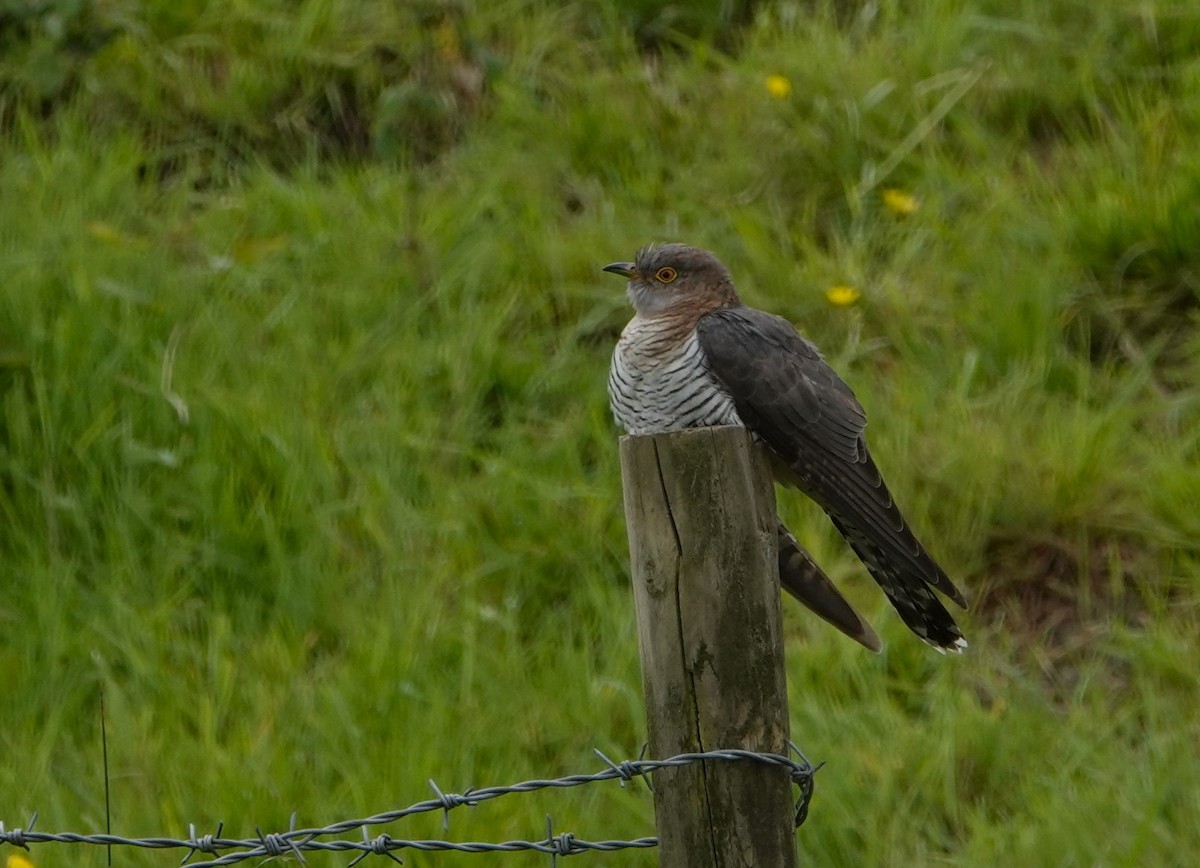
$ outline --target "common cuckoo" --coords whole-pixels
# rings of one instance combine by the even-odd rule
[[[618,424],[630,434],[662,433],[693,427],[732,425],[746,426],[767,450],[777,482],[802,490],[827,513],[911,630],[939,651],[961,651],[967,643],[934,589],[965,608],[965,598],[921,544],[901,514],[868,451],[864,435],[866,416],[856,397],[816,350],[786,319],[743,305],[727,268],[710,252],[679,243],[642,248],[633,262],[615,262],[602,269],[629,278],[627,292],[635,312],[615,348],[608,381],[611,408]],[[882,644],[873,629],[853,608],[782,522],[778,522],[779,567],[782,586],[811,610],[866,647],[878,652]]]

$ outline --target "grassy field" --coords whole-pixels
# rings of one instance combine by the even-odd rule
[[[405,4],[345,0],[106,2],[0,14],[0,797],[0,821],[47,831],[101,831],[104,815],[98,699],[105,698],[115,832],[136,836],[216,831],[234,836],[367,815],[427,798],[429,777],[447,791],[599,769],[592,748],[621,760],[645,740],[616,444],[603,390],[611,346],[629,314],[619,281],[598,269],[649,241],[686,240],[718,251],[749,302],[789,317],[824,349],[868,408],[872,448],[913,524],[972,600],[966,656],[944,659],[909,635],[826,520],[796,495],[781,496],[784,517],[873,620],[888,647],[873,657],[789,603],[785,613],[794,740],[825,766],[798,848],[805,865],[1186,866],[1200,849],[1200,329],[1200,10],[1192,0],[923,0],[913,3],[761,3],[733,21],[712,10],[674,19],[652,2]],[[546,820],[587,840],[652,835],[652,803],[644,787],[609,784],[503,800],[388,828],[396,838],[541,839]],[[103,865],[100,848],[35,847],[36,867]],[[542,857],[403,854],[407,865],[536,864]],[[182,854],[117,851],[117,865],[173,866]],[[652,854],[581,855],[580,864],[653,865]]]

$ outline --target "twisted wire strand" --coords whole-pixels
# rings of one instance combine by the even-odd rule
[[[322,827],[295,828],[295,814],[288,831],[268,833],[257,830],[257,838],[222,838],[223,822],[214,833],[197,835],[195,824],[189,824],[187,839],[164,837],[129,838],[112,834],[51,833],[35,831],[37,813],[24,828],[7,829],[0,821],[0,842],[28,850],[31,844],[75,844],[187,850],[180,863],[195,868],[210,868],[290,854],[302,861],[304,852],[355,852],[351,867],[372,855],[385,856],[398,863],[397,851],[484,853],[532,851],[550,856],[554,865],[558,857],[595,851],[599,852],[657,847],[658,837],[642,837],[629,840],[586,840],[568,832],[555,833],[548,818],[545,839],[495,842],[459,842],[437,839],[405,839],[385,834],[369,837],[368,828],[391,823],[412,815],[437,811],[444,812],[443,829],[448,829],[449,811],[510,795],[556,788],[567,788],[616,779],[622,786],[640,777],[650,785],[650,774],[659,769],[712,761],[753,762],[785,768],[800,792],[796,807],[796,826],[804,822],[813,791],[813,777],[820,766],[814,767],[793,743],[788,746],[796,757],[739,749],[686,753],[660,760],[635,759],[615,762],[597,750],[595,754],[606,767],[598,772],[547,779],[534,779],[513,784],[469,789],[462,794],[445,792],[430,780],[436,798],[422,800],[406,807],[361,818],[335,822]],[[361,829],[361,840],[339,837]],[[214,857],[207,861],[191,862],[197,854]]]

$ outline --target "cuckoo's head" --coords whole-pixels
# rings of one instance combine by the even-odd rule
[[[639,314],[650,317],[672,311],[680,306],[684,309],[697,309],[701,312],[739,304],[729,270],[709,251],[678,243],[652,245],[642,248],[633,262],[617,262],[604,266],[604,271],[621,275],[629,279],[627,291],[632,304]]]

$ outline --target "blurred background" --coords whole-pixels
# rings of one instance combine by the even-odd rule
[[[968,655],[944,659],[909,634],[823,515],[795,493],[780,496],[782,515],[879,629],[887,649],[874,657],[788,602],[785,613],[793,738],[822,769],[808,822],[797,834],[802,863],[826,865],[1185,865],[1200,848],[1200,611],[1200,8],[1191,0],[955,0],[800,2],[245,0],[2,0],[0,29],[0,821],[47,831],[102,831],[105,809],[99,703],[105,701],[113,830],[131,836],[275,830],[367,815],[430,797],[428,778],[450,791],[601,769],[591,749],[629,759],[645,739],[616,439],[604,389],[610,350],[629,314],[621,282],[598,269],[652,241],[685,240],[717,251],[749,303],[785,315],[824,350],[867,407],[872,450],[918,533],[970,598]],[[653,835],[652,802],[644,786],[605,785],[514,798],[391,826],[393,837],[494,841],[544,838],[545,818],[587,840]],[[102,865],[101,849],[43,845],[27,855],[37,867]],[[407,865],[532,864],[543,858],[404,853]],[[181,854],[118,851],[119,865],[174,865]],[[580,856],[589,864],[650,865],[652,852]]]

